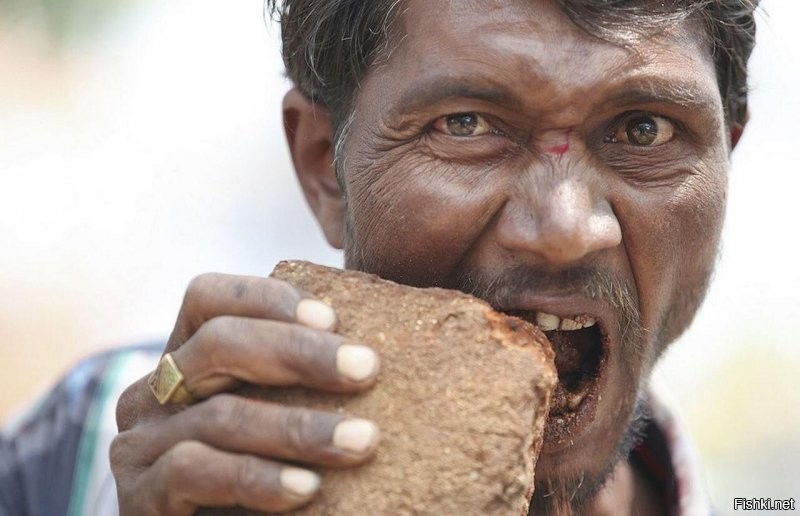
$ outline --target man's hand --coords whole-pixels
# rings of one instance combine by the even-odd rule
[[[374,351],[330,332],[337,322],[333,309],[276,279],[207,274],[199,277],[190,284],[167,348],[185,378],[184,385],[199,402],[186,407],[173,404],[159,405],[144,377],[125,390],[117,405],[117,421],[120,432],[111,445],[111,465],[116,478],[121,515],[191,515],[200,507],[239,507],[260,511],[286,511],[308,502],[319,487],[319,477],[311,471],[285,462],[338,467],[360,464],[374,451],[379,434],[374,423],[338,414],[251,400],[231,393],[242,381],[268,387],[299,385],[327,391],[356,392],[372,386],[379,364]]]

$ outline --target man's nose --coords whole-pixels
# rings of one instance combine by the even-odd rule
[[[566,178],[548,187],[536,186],[534,191],[510,198],[498,220],[497,243],[508,251],[537,255],[538,259],[554,266],[564,266],[580,261],[592,253],[617,246],[621,243],[622,234],[619,222],[608,200],[593,193],[589,184],[576,178]]]

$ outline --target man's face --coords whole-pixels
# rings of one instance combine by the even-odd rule
[[[609,471],[629,426],[640,390],[658,354],[687,327],[702,297],[715,258],[724,210],[728,152],[722,106],[708,46],[698,29],[684,24],[625,48],[588,36],[547,1],[484,1],[410,0],[399,15],[392,52],[368,71],[355,100],[354,115],[341,162],[347,201],[346,265],[412,285],[460,288],[485,298],[497,308],[562,330],[548,332],[555,346],[560,382],[537,472],[537,481],[589,493]],[[502,371],[486,371],[487,390]]]

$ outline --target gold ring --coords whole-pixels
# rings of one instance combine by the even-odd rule
[[[194,403],[196,400],[183,384],[184,380],[184,376],[180,371],[170,353],[166,353],[161,359],[157,367],[151,374],[148,379],[148,383],[159,404],[163,405],[167,403],[190,404]]]

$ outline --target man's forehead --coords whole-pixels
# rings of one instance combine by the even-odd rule
[[[396,105],[405,110],[413,104],[428,101],[442,95],[458,96],[460,91],[491,102],[493,97],[514,108],[534,88],[544,95],[553,107],[562,101],[564,110],[578,109],[573,100],[595,94],[618,97],[620,93],[669,98],[676,104],[703,104],[714,107],[721,105],[713,62],[701,28],[687,23],[676,24],[646,38],[630,39],[626,43],[606,41],[590,34],[576,25],[550,0],[488,0],[484,2],[432,0],[410,0],[400,12],[395,29],[396,44],[381,68],[393,75],[393,66],[402,70],[403,81],[394,77],[388,87],[397,94]],[[609,91],[598,91],[598,85],[605,85]]]
[[[417,29],[423,32],[438,32],[436,28],[441,26],[441,20],[459,21],[466,24],[483,26],[488,28],[497,23],[503,23],[505,29],[511,31],[518,30],[525,32],[534,27],[540,32],[545,32],[562,13],[552,0],[487,0],[483,1],[467,0],[406,0],[403,7],[399,12],[398,20],[405,34]],[[515,18],[521,21],[516,27],[507,23]]]
[[[405,47],[433,54],[446,54],[455,49],[463,50],[465,60],[470,57],[469,51],[486,48],[486,36],[491,34],[491,44],[488,49],[498,54],[513,54],[519,51],[522,40],[528,54],[555,54],[571,61],[579,61],[600,50],[633,56],[637,54],[646,55],[647,51],[655,46],[673,46],[688,50],[704,50],[711,61],[711,47],[702,24],[698,20],[669,21],[665,17],[662,23],[644,30],[635,26],[640,17],[632,18],[624,27],[593,19],[585,20],[590,24],[604,25],[604,37],[592,34],[575,24],[553,0],[485,0],[478,2],[471,0],[408,0],[398,13],[393,34],[395,43],[390,49]]]

